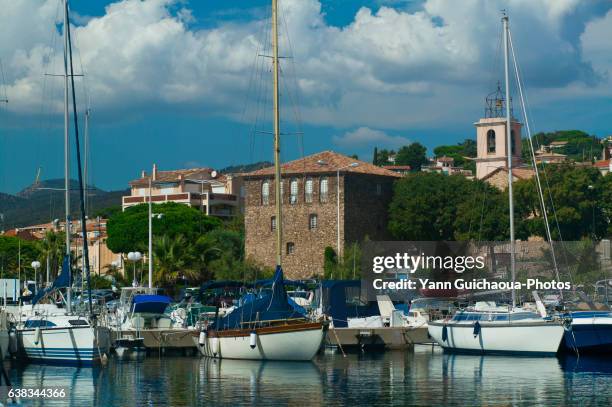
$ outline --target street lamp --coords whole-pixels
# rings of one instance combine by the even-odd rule
[[[127,259],[133,262],[133,279],[132,286],[137,288],[138,284],[136,280],[136,262],[141,260],[142,259],[142,255],[140,252],[136,251],[137,252],[129,252],[127,257],[129,258]]]
[[[37,277],[37,270],[41,267],[41,263],[38,261],[33,261],[31,264],[34,270],[34,283],[35,281],[34,290],[35,295],[37,292],[37,282],[38,284]]]
[[[148,245],[149,249],[148,258],[148,287],[153,288],[152,282],[153,276],[153,229],[152,224],[153,218],[160,219],[164,218],[162,213],[152,213],[150,209],[149,214],[149,240]]]
[[[344,169],[357,167],[359,164],[358,162],[354,162],[350,164],[342,167],[337,168],[337,178],[336,182],[337,196],[337,249],[338,261],[341,257],[340,236],[340,171]]]

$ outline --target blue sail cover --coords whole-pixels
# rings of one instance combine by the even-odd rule
[[[65,255],[63,259],[62,268],[61,272],[58,276],[54,281],[51,287],[49,287],[43,290],[39,290],[32,300],[32,305],[34,305],[41,299],[49,293],[56,289],[69,287],[71,285],[70,258],[68,255]]]
[[[166,296],[160,295],[143,294],[139,294],[134,296],[132,302],[132,312],[137,313],[146,313],[163,314],[165,310],[171,302],[170,298]]]
[[[332,318],[334,326],[339,328],[348,326],[348,318],[366,317],[380,315],[378,305],[375,301],[362,302],[361,280],[326,280],[321,282],[321,290],[323,306],[323,313]]]
[[[221,330],[248,328],[250,324],[245,324],[246,322],[279,320],[291,318],[299,318],[305,316],[297,311],[289,304],[287,295],[284,288],[282,267],[277,266],[272,282],[272,287],[271,292],[261,297],[247,302],[243,305],[234,309],[232,312],[215,322],[214,329]]]

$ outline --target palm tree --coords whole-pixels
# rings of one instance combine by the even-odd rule
[[[156,238],[153,246],[154,260],[155,264],[154,273],[154,280],[156,285],[163,286],[175,283],[182,275],[188,278],[193,278],[198,273],[194,273],[192,266],[192,255],[193,251],[191,246],[185,238],[181,235],[171,238],[164,234],[163,236]]]
[[[59,269],[62,263],[63,256],[65,252],[65,241],[63,232],[47,231],[43,240],[38,242],[38,248],[41,253],[41,263],[43,263],[43,267],[46,267],[47,258],[48,259],[50,268],[50,278],[55,279],[59,273]]]

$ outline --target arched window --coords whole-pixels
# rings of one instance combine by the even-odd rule
[[[496,135],[494,130],[491,129],[487,131],[487,153],[495,153],[496,151]]]
[[[305,182],[305,202],[308,203],[312,203],[313,189],[313,179],[309,177],[308,177]]]
[[[293,178],[290,182],[290,203],[293,204],[297,203],[298,193],[298,183],[297,179]]]
[[[321,203],[327,202],[328,198],[328,179],[327,177],[323,177],[320,179],[320,183],[319,188],[320,186],[319,198]]]
[[[270,184],[268,180],[264,180],[262,184],[261,191],[261,196],[262,204],[264,205],[268,205],[269,203],[270,189]]]

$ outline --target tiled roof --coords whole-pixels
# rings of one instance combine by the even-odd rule
[[[193,168],[191,169],[183,169],[167,171],[158,171],[154,182],[177,182],[180,175],[184,179],[207,180],[216,180],[222,182],[224,182],[226,178],[224,175],[219,173],[214,179],[211,174],[214,169],[210,168]],[[148,186],[148,174],[145,174],[145,176],[128,182],[130,186]]]
[[[10,229],[4,233],[5,236],[12,237],[17,237],[23,240],[27,240],[30,241],[34,240],[38,240],[38,239],[32,232],[28,230],[16,229]]]
[[[537,158],[542,157],[552,157],[563,158],[567,157],[567,156],[563,154],[538,150],[535,155],[536,155]]]
[[[443,162],[454,162],[454,159],[451,157],[443,156],[438,158],[437,157],[436,161]]]
[[[521,179],[531,179],[535,175],[535,171],[531,168],[523,167],[524,168],[518,167],[520,168],[513,168],[512,172],[514,177]],[[491,177],[495,174],[501,171],[508,173],[508,169],[504,167],[500,167],[485,176],[482,180],[485,180]]]
[[[409,171],[411,170],[411,166],[407,165],[385,165],[381,167],[392,171],[395,170],[402,170]]]
[[[331,151],[324,151],[306,157],[285,163],[281,165],[281,170],[282,174],[298,174],[329,173],[336,172],[340,167],[342,172],[346,172],[362,174],[370,174],[398,178],[402,175],[393,171],[365,162]],[[274,174],[274,167],[268,167],[245,174],[246,177],[270,176]],[[353,163],[359,163],[354,167],[349,167]]]
[[[598,168],[608,168],[610,164],[610,160],[599,160],[594,163],[594,166]]]

